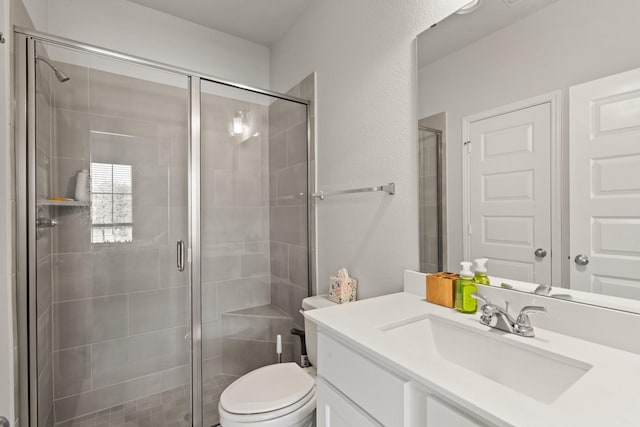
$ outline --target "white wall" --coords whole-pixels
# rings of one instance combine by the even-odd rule
[[[125,0],[48,0],[48,14],[47,31],[52,34],[115,50],[245,84],[265,88],[269,87],[269,51],[267,47],[135,4]]]
[[[325,0],[314,2],[282,39],[271,48],[271,87],[275,90],[285,90],[313,71],[317,71],[317,189],[326,190],[378,185],[394,181],[397,186],[397,194],[393,197],[380,194],[368,194],[331,198],[317,202],[318,228],[318,281],[320,293],[327,293],[328,276],[344,265],[359,279],[359,297],[364,298],[402,290],[402,269],[418,267],[418,243],[416,79],[415,38],[417,34],[464,4],[467,0],[413,0],[409,1],[367,0]]]
[[[48,0],[21,0],[28,14],[30,19],[33,23],[33,27],[41,31],[48,32]]]
[[[434,63],[419,70],[419,96],[418,117],[425,117],[443,111],[447,112],[447,178],[449,233],[449,267],[454,268],[462,258],[462,117],[559,89],[563,89],[563,140],[564,172],[567,172],[568,101],[567,88],[573,85],[640,66],[640,29],[638,22],[640,3],[636,0],[613,0],[607,1],[561,0],[534,14]],[[563,209],[563,247],[568,247],[568,204]],[[568,183],[565,175],[563,200],[568,201]],[[565,264],[563,283],[567,283],[567,269]],[[566,260],[566,252],[561,259]]]

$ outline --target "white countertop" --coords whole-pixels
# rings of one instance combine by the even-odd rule
[[[479,315],[464,315],[451,309],[428,303],[420,296],[404,292],[306,312],[305,317],[318,324],[319,329],[340,338],[373,359],[402,375],[436,392],[496,425],[535,426],[639,426],[640,422],[636,405],[640,405],[640,355],[537,328],[535,338],[527,338],[505,333],[502,338],[523,343],[592,365],[591,369],[566,391],[550,404],[542,403],[424,350],[415,342],[405,342],[384,332],[380,327],[429,314],[464,323],[487,333],[491,329],[477,322]],[[474,349],[469,347],[468,356],[472,359]],[[628,339],[638,339],[637,334]],[[624,333],[618,330],[610,333]]]

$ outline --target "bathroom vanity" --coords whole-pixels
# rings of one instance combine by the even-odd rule
[[[340,425],[375,426],[565,426],[637,425],[635,406],[640,400],[640,358],[638,354],[536,327],[536,318],[532,317],[536,337],[528,338],[502,332],[479,324],[479,314],[464,315],[447,308],[427,303],[423,295],[403,292],[305,313],[306,317],[318,325],[317,421],[319,426]]]

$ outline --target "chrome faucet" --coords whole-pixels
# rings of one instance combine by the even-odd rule
[[[500,307],[489,302],[487,298],[475,292],[470,295],[476,299],[484,302],[481,308],[480,322],[485,325],[507,332],[526,337],[535,337],[534,330],[530,323],[529,314],[539,312],[546,313],[546,308],[539,306],[526,306],[521,309],[519,315],[515,319],[509,314],[508,307],[508,302],[504,308]]]

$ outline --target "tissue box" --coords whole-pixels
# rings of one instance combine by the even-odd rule
[[[460,276],[457,274],[442,272],[426,275],[426,298],[428,302],[452,308],[455,306],[456,281]]]
[[[356,301],[357,280],[353,278],[349,278],[347,281],[335,276],[331,276],[330,279],[329,296],[329,300],[335,303],[341,304]]]

